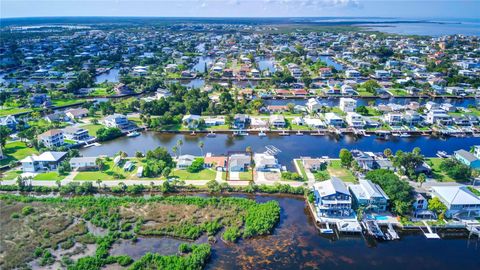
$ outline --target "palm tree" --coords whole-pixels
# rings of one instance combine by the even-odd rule
[[[121,187],[123,192],[125,192],[126,188],[126,184],[124,182],[120,182],[118,185]]]
[[[100,188],[102,181],[103,180],[97,179],[96,182],[99,187]]]
[[[56,179],[58,180],[55,181],[59,189],[61,186],[61,180]]]
[[[203,151],[203,149],[205,145],[203,141],[199,141],[198,145],[201,150],[201,152],[202,158],[204,156]]]
[[[172,149],[172,151],[175,155],[175,157],[179,157],[177,155],[178,151],[178,147],[177,146],[173,146]]]
[[[181,149],[183,145],[183,140],[181,139],[180,138],[177,142],[177,147],[178,145],[180,156],[182,153]]]

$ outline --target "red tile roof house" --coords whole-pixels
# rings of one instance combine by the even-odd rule
[[[281,89],[277,89],[275,90],[274,90],[276,95],[281,96],[287,96],[291,95],[291,92],[289,90]]]
[[[291,90],[292,95],[297,96],[306,96],[308,95],[308,91],[307,91],[304,89],[293,89],[295,90]]]

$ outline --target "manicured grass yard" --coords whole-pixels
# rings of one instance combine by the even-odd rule
[[[455,180],[451,178],[444,172],[440,169],[440,165],[442,161],[442,158],[431,158],[426,160],[427,164],[428,164],[431,166],[432,170],[433,178],[438,181],[443,182],[455,182]]]
[[[214,180],[216,176],[216,171],[209,169],[205,169],[197,173],[190,173],[185,170],[174,170],[171,174],[170,176],[174,177],[178,177],[179,180]]]
[[[52,100],[52,105],[55,106],[64,106],[79,103],[84,102],[84,100],[82,99],[54,99],[56,100]]]
[[[19,171],[11,170],[3,174],[1,178],[3,179],[1,180],[13,180],[15,179],[22,174],[22,171]]]
[[[327,168],[328,173],[333,177],[337,177],[346,182],[351,182],[353,183],[357,181],[356,178],[351,171],[347,169],[342,167],[341,164],[340,160],[331,160],[329,165]]]
[[[0,110],[0,116],[4,116],[21,113],[28,112],[32,110],[28,108],[19,108],[15,107],[3,108],[3,106]]]
[[[305,169],[303,165],[301,160],[295,160],[295,162],[297,166],[300,171],[301,172],[296,172],[299,173],[304,179],[308,179],[306,174]]]
[[[75,180],[83,181],[88,180],[93,180],[91,181],[100,180],[113,180],[126,179],[128,180],[133,179],[137,179],[136,175],[138,166],[142,163],[135,159],[128,159],[132,161],[135,165],[131,171],[127,171],[123,170],[123,166],[126,162],[125,160],[120,163],[119,166],[114,166],[112,160],[105,162],[105,167],[103,171],[82,171],[78,172],[74,179]],[[118,175],[123,176],[122,178]]]
[[[103,125],[99,124],[86,124],[88,125],[84,125],[80,127],[88,130],[89,135],[92,136],[96,136],[96,132],[101,128],[104,127]]]
[[[240,172],[239,175],[240,180],[245,181],[251,181],[252,179],[252,172],[248,171],[250,172]]]
[[[17,161],[22,159],[33,154],[37,154],[38,153],[36,149],[34,148],[29,148],[24,142],[16,141],[18,142],[13,142],[5,144],[4,155],[7,157],[1,160],[0,159],[0,164],[1,166],[9,164],[12,161]]]
[[[114,180],[113,174],[111,172],[93,171],[81,171],[83,172],[78,172],[78,173],[74,178],[74,180],[84,181],[89,180],[93,181],[98,180]]]
[[[65,175],[61,175],[57,172],[48,172],[44,173],[41,173],[36,175],[33,179],[36,180],[52,180],[50,181],[62,180],[67,176]]]

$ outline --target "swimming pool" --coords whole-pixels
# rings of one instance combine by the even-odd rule
[[[388,216],[376,215],[369,215],[368,218],[371,219],[380,220],[378,221],[388,220]]]

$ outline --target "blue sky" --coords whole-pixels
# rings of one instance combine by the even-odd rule
[[[415,18],[473,18],[479,19],[480,9],[480,0],[340,0],[31,0],[30,0],[0,0],[0,18],[16,17],[71,16],[148,16],[171,17],[278,17],[327,16],[392,17]]]

